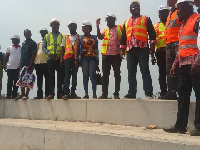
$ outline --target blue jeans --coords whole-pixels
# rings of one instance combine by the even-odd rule
[[[149,52],[148,48],[142,48],[134,47],[129,51],[127,53],[127,63],[128,75],[129,89],[128,94],[135,96],[136,96],[137,90],[137,79],[136,81],[137,66],[139,63],[140,70],[142,75],[143,83],[143,90],[145,91],[145,95],[148,96],[152,96],[153,94],[152,80],[151,77],[149,69]]]
[[[83,75],[83,82],[85,93],[88,93],[88,86],[89,76],[91,81],[92,82],[92,86],[93,94],[96,94],[96,72],[98,64],[98,62],[94,59],[96,58],[88,57],[83,57],[82,60],[81,64]]]

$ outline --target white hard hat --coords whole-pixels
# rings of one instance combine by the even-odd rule
[[[39,32],[44,31],[48,31],[47,28],[43,27],[41,27]]]
[[[73,23],[77,25],[78,24],[74,21],[72,20],[68,22],[68,26],[69,25]]]
[[[90,22],[86,21],[84,21],[82,25],[82,27],[88,25],[92,27],[92,24]]]
[[[111,13],[108,13],[105,18],[106,20],[108,17],[112,17],[116,19],[115,20],[117,19],[115,14]]]
[[[20,37],[17,35],[15,34],[14,33],[10,39],[11,40],[15,38],[15,39],[19,39],[20,41]]]
[[[178,0],[175,6],[177,7],[178,4],[184,2],[189,2],[191,6],[192,4],[193,6],[194,0]]]
[[[161,5],[159,8],[159,10],[170,10],[170,7],[165,5]]]
[[[53,22],[58,22],[60,25],[60,21],[55,18],[53,18],[50,22],[50,27]]]
[[[134,3],[138,3],[140,6],[140,1],[136,0],[133,1],[129,4],[132,5]]]

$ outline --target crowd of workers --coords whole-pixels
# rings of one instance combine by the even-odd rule
[[[92,25],[88,20],[83,22],[82,27],[83,35],[77,34],[77,23],[73,21],[68,22],[68,27],[70,32],[68,35],[64,35],[59,32],[60,21],[55,18],[51,20],[50,25],[52,32],[48,33],[47,28],[40,28],[42,39],[37,45],[31,38],[31,31],[27,29],[23,31],[26,39],[20,47],[20,37],[14,34],[11,38],[13,45],[8,48],[3,63],[3,67],[7,72],[8,79],[7,86],[7,99],[21,100],[27,100],[30,90],[33,86],[35,78],[31,71],[35,68],[37,77],[37,94],[36,99],[43,99],[43,93],[45,93],[45,97],[48,100],[54,99],[55,91],[55,71],[57,71],[57,98],[65,100],[72,99],[81,99],[76,93],[78,67],[81,66],[83,74],[83,84],[85,92],[83,99],[89,99],[88,88],[89,77],[92,84],[93,98],[104,99],[108,99],[108,90],[110,70],[112,65],[114,71],[115,85],[114,99],[120,99],[119,95],[121,78],[121,62],[126,54],[127,62],[129,90],[127,94],[121,99],[135,99],[137,91],[137,83],[136,76],[138,63],[142,74],[143,84],[143,89],[147,99],[152,99],[153,93],[152,81],[149,69],[149,53],[150,55],[152,64],[158,63],[159,73],[160,94],[159,99],[178,100],[178,109],[177,120],[175,126],[164,130],[171,133],[185,133],[188,121],[190,98],[191,92],[193,87],[196,98],[195,130],[190,133],[192,135],[200,135],[200,58],[199,54],[200,46],[200,15],[194,12],[194,0],[167,0],[168,6],[161,5],[159,9],[159,14],[160,22],[153,25],[150,17],[144,15],[140,15],[140,2],[136,0],[131,2],[130,7],[130,12],[132,16],[121,25],[115,25],[116,17],[112,12],[107,14],[106,19],[108,28],[100,32],[100,18],[96,20],[97,35],[91,35]],[[97,84],[96,75],[98,69],[99,59],[98,40],[103,40],[101,52],[102,56],[102,70],[103,74],[102,83],[102,95],[97,98],[96,91]],[[21,86],[21,94],[17,96],[18,86]],[[45,79],[45,92],[43,90],[43,75]],[[72,78],[72,84],[70,89],[70,79]],[[20,78],[18,76],[21,69]]]

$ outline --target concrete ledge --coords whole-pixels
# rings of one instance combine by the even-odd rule
[[[0,117],[5,118],[18,118],[25,119],[48,120],[58,120],[91,122],[95,122],[111,124],[127,125],[140,126],[147,126],[153,124],[157,125],[160,128],[168,127],[174,125],[176,120],[177,106],[177,101],[145,100],[114,100],[70,100],[66,101],[60,100],[53,100],[49,101],[45,100],[30,100],[24,101],[20,100],[16,102],[12,100],[0,100]],[[191,102],[190,109],[190,113],[188,126],[190,129],[194,129],[193,125],[195,113],[195,102]]]
[[[49,150],[133,150],[162,150],[200,150],[200,137],[192,137],[186,133],[185,135],[179,134],[171,134],[165,133],[162,129],[150,130],[146,130],[140,127],[123,126],[115,125],[102,124],[92,123],[70,122],[60,121],[32,120],[18,119],[0,119],[0,150],[42,150],[42,149]]]

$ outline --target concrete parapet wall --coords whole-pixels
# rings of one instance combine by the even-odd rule
[[[160,128],[168,127],[174,125],[176,120],[177,106],[177,101],[145,100],[70,100],[66,101],[62,100],[49,100],[51,101],[43,100],[29,100],[25,101],[19,100],[20,101],[6,100],[0,100],[0,118],[20,118],[24,119],[47,120],[62,120],[71,121],[96,122],[103,123],[124,125],[143,126],[147,126],[153,124],[157,125]],[[195,106],[196,102],[191,102],[190,109],[190,113],[188,126],[190,129],[194,129],[193,122],[194,122]]]

